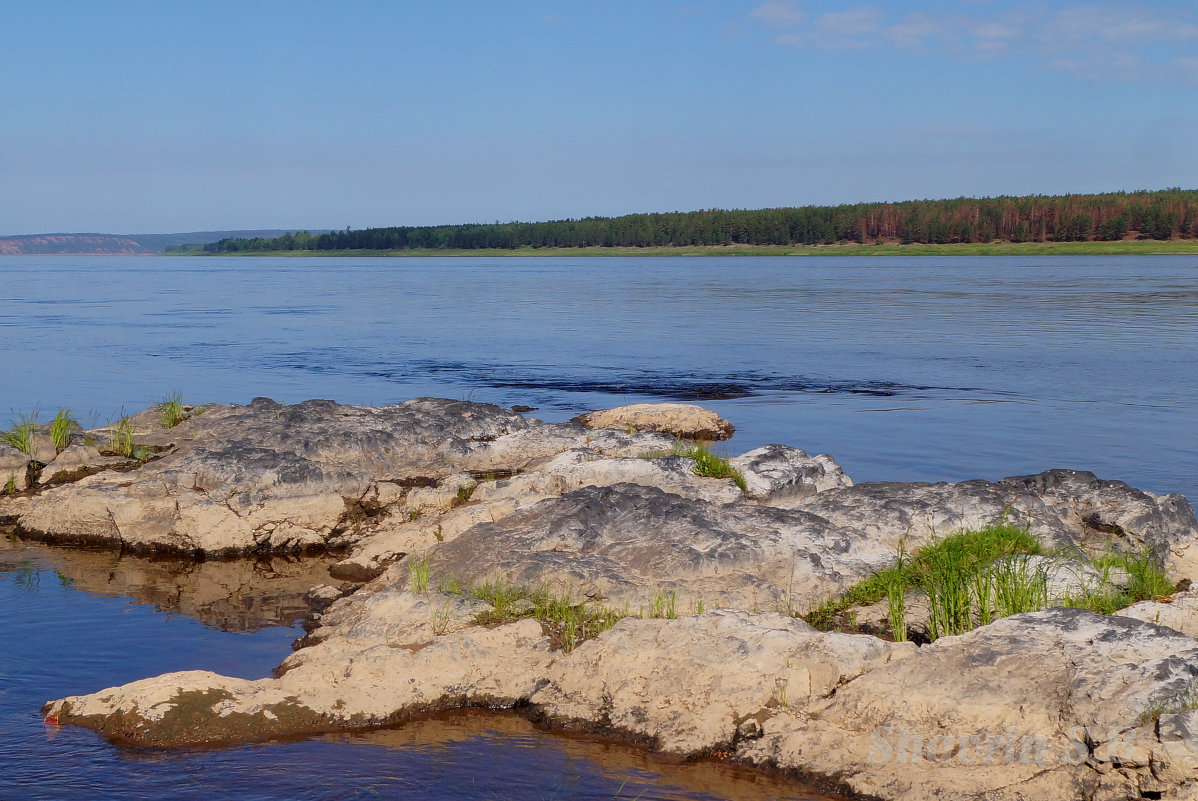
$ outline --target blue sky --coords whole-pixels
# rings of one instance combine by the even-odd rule
[[[87,2],[0,0],[0,234],[64,231],[148,232],[257,227],[334,227],[554,218],[658,210],[796,205],[968,195],[1085,192],[1198,185],[1198,4],[1191,2],[830,2],[775,0],[416,2]]]

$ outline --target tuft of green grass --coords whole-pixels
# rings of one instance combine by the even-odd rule
[[[731,479],[742,491],[746,491],[746,486],[744,478],[740,471],[733,467],[728,459],[711,452],[708,448],[701,444],[687,445],[678,442],[675,447],[672,455],[693,459],[695,463],[693,470],[695,474],[703,477]]]
[[[35,433],[39,425],[38,419],[39,415],[36,410],[30,413],[16,412],[12,414],[11,428],[2,434],[2,438],[4,442],[32,458],[35,450]]]
[[[676,591],[671,591],[667,593],[663,592],[656,593],[651,601],[649,613],[647,616],[651,619],[676,619]]]
[[[1176,591],[1176,587],[1167,577],[1149,553],[1137,554],[1119,554],[1111,553],[1098,558],[1095,562],[1095,567],[1104,572],[1113,568],[1125,571],[1131,580],[1126,591],[1132,602],[1148,600],[1170,595]]]
[[[51,422],[49,428],[50,439],[56,453],[60,453],[67,448],[70,443],[72,427],[77,423],[71,418],[69,409],[62,407],[57,413]]]
[[[137,453],[137,449],[134,437],[132,421],[127,417],[123,417],[115,422],[110,422],[108,426],[109,442],[109,450],[118,455],[133,459]]]
[[[182,394],[177,391],[171,391],[161,400],[159,406],[159,419],[163,428],[171,429],[188,418],[182,402]]]
[[[10,475],[7,480],[4,490],[6,494],[13,495],[17,493],[16,482],[16,475]]]
[[[802,617],[811,625],[827,631],[834,626],[845,610],[857,605],[870,605],[886,598],[891,612],[900,604],[905,614],[905,601],[899,602],[899,595],[909,590],[918,590],[928,596],[931,613],[929,630],[934,638],[949,633],[959,633],[973,627],[974,614],[984,605],[978,602],[979,590],[987,595],[987,579],[977,578],[979,573],[1001,558],[1021,553],[1038,554],[1044,549],[1027,530],[1004,524],[977,529],[961,531],[933,541],[916,553],[908,555],[902,542],[896,565],[879,571],[845,591],[841,596],[824,601]],[[898,634],[891,620],[892,634]],[[989,610],[977,616],[990,616]],[[902,634],[906,636],[905,623]]]
[[[997,562],[987,570],[992,579],[996,612],[999,618],[1027,612],[1040,611],[1048,607],[1047,586],[1047,571],[1043,565],[1033,565],[1025,554],[1011,556]]]
[[[466,595],[491,603],[493,609],[478,616],[475,622],[485,625],[495,625],[525,618],[534,618],[541,622],[567,653],[571,651],[579,644],[613,627],[626,613],[588,603],[585,599],[576,599],[569,590],[556,592],[544,586],[533,589],[518,587],[508,582],[488,580],[465,591]]]
[[[418,593],[427,593],[429,589],[431,557],[425,557],[409,562],[408,566],[409,576],[409,582],[408,586],[410,591]]]
[[[999,618],[1045,609],[1048,605],[1048,567],[1029,558],[1034,555],[1045,555],[1041,544],[1025,530],[1003,524],[978,530],[962,531],[934,541],[908,557],[901,542],[896,565],[878,572],[846,590],[841,596],[822,602],[802,617],[813,626],[827,631],[843,623],[847,609],[888,599],[888,623],[896,640],[906,637],[904,592],[914,589],[925,594],[929,605],[928,633],[932,639],[965,632]],[[1150,553],[1138,554],[1108,554],[1093,561],[1102,578],[1077,595],[1064,598],[1062,604],[1109,615],[1139,600],[1160,599],[1176,590]],[[1122,590],[1111,578],[1116,570],[1127,573],[1130,586]],[[1068,557],[1085,563],[1086,555],[1078,553]]]

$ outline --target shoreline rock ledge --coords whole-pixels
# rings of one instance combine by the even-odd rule
[[[154,747],[243,742],[289,735],[399,724],[438,711],[469,706],[516,709],[542,723],[620,736],[683,757],[716,756],[813,777],[853,796],[890,799],[1198,799],[1198,593],[1184,591],[1107,615],[1067,607],[1014,615],[924,645],[814,628],[798,616],[945,534],[1002,523],[1025,529],[1048,550],[1095,555],[1113,550],[1148,555],[1178,583],[1198,578],[1198,523],[1186,498],[1148,493],[1074,469],[962,483],[853,483],[830,457],[772,444],[730,460],[723,478],[699,476],[694,453],[659,431],[543,423],[485,404],[422,398],[379,410],[314,400],[288,407],[261,398],[246,406],[216,406],[170,430],[146,428],[136,434],[152,459],[39,484],[33,469],[29,489],[0,498],[0,516],[33,537],[204,556],[343,548],[332,574],[361,582],[349,594],[313,589],[332,600],[272,677],[251,681],[200,671],[175,672],[46,704],[47,721],[91,727],[119,741]]]

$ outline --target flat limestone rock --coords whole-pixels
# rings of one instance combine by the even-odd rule
[[[657,749],[684,755],[703,753],[736,741],[739,731],[759,731],[761,720],[783,709],[801,709],[865,672],[914,653],[913,643],[890,643],[869,636],[822,633],[797,619],[775,613],[722,610],[676,619],[625,619],[599,638],[582,644],[570,655],[554,661],[548,670],[548,683],[530,699],[542,714],[554,719],[594,722],[597,712],[605,716],[605,725],[622,733],[653,742]]]
[[[865,796],[889,799],[964,799],[1187,798],[1198,780],[1198,712],[1183,708],[1198,679],[1198,641],[1168,628],[1066,608],[1017,616],[919,648],[864,636],[819,632],[795,619],[774,613],[720,610],[674,619],[627,619],[568,653],[551,650],[536,620],[526,619],[488,629],[472,622],[480,602],[434,592],[414,593],[372,586],[333,603],[307,645],[288,657],[274,678],[250,681],[199,671],[175,673],[48,703],[43,711],[49,721],[89,726],[119,740],[159,746],[251,741],[284,735],[389,725],[458,706],[520,707],[547,723],[626,736],[660,751],[690,757],[724,750],[742,761],[825,777]]]
[[[1170,705],[1186,697],[1198,676],[1198,641],[1172,630],[1119,617],[1106,617],[1076,609],[1056,609],[1006,618],[958,637],[945,637],[902,660],[879,666],[798,715],[779,715],[764,724],[764,737],[741,745],[738,755],[750,761],[843,776],[853,792],[889,799],[1073,799],[1081,797],[1139,798],[1142,791],[1175,793],[1198,778],[1198,736],[1178,724],[1166,733]]]
[[[422,398],[389,408],[343,406],[329,401],[309,401],[289,407],[261,398],[249,405],[217,407],[168,431],[174,450],[131,473],[101,473],[41,493],[18,521],[23,533],[50,539],[117,544],[127,549],[225,553],[297,550],[339,546],[354,517],[354,505],[379,481],[433,482],[456,471],[453,460],[481,449],[501,436],[531,425],[516,413],[490,405]]]
[[[1190,590],[1175,594],[1168,602],[1153,601],[1141,601],[1117,612],[1118,615],[1168,627],[1192,637],[1198,637],[1198,591]]]
[[[593,429],[615,429],[645,432],[654,431],[689,440],[720,441],[727,439],[734,433],[733,425],[713,412],[692,404],[662,403],[658,404],[637,404],[584,414],[575,419],[585,427]]]

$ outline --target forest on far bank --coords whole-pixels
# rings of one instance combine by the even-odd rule
[[[756,245],[830,245],[844,243],[948,244],[952,243],[1120,241],[1126,239],[1198,238],[1198,190],[1175,189],[1080,195],[967,198],[743,210],[713,209],[687,212],[645,213],[525,223],[520,222],[372,228],[315,234],[300,231],[273,238],[228,238],[203,246],[206,253],[290,251],[449,249],[513,249],[523,247],[662,247]]]

